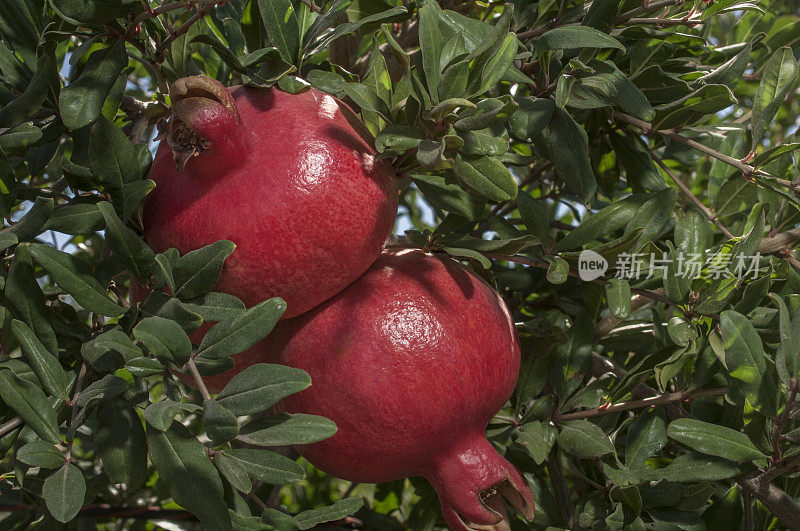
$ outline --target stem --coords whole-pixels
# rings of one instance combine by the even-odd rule
[[[180,36],[186,33],[191,27],[195,23],[206,16],[206,15],[218,2],[213,2],[199,10],[183,24],[171,33],[157,48],[155,54],[159,60],[163,60],[163,58],[167,48]]]
[[[572,519],[573,509],[571,499],[561,465],[557,451],[553,456],[546,461],[551,482],[553,486],[553,491],[564,522],[567,523],[569,528],[572,528]]]
[[[720,387],[722,388],[703,389],[692,391],[686,391],[664,394],[648,398],[625,402],[562,415],[558,415],[552,418],[555,423],[559,423],[572,420],[592,418],[621,411],[626,411],[634,409],[640,409],[676,403],[680,403],[701,397],[720,396],[726,394],[728,387]]]
[[[667,174],[687,197],[704,213],[707,218],[717,226],[726,237],[728,239],[734,238],[734,236],[720,221],[690,190],[687,185],[670,170],[659,157],[651,153],[653,159]]]
[[[197,368],[193,358],[190,358],[187,364],[195,383],[204,400],[212,399],[211,398],[210,394]]]
[[[650,18],[631,18],[626,22],[633,24],[653,24],[659,26],[679,26],[683,25],[692,26],[702,23],[698,20],[678,19]]]
[[[633,9],[618,16],[615,20],[615,24],[617,24],[628,21],[633,18],[643,14],[651,12],[662,8],[666,8],[683,4],[689,0],[660,0],[655,2],[647,2],[643,5],[637,8]]]
[[[671,139],[693,148],[721,161],[741,171],[746,176],[750,176],[757,172],[754,167],[735,158],[724,154],[716,150],[691,139],[685,137],[672,130],[654,130],[651,124],[642,120],[615,111],[612,118],[616,121],[626,123],[635,127],[646,133],[656,133],[660,135]]]
[[[800,522],[800,505],[784,491],[773,484],[764,482],[761,476],[751,477],[746,477],[737,480],[738,483],[751,494],[755,496],[777,519],[789,529],[797,529],[797,522]]]
[[[21,417],[16,417],[0,425],[0,437],[4,436],[23,424]]]

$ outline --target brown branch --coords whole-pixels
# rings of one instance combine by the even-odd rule
[[[320,13],[324,10],[323,9],[315,4],[314,0],[301,0],[302,4],[303,3],[310,8],[309,9],[313,12]]]
[[[24,423],[20,417],[16,417],[0,425],[0,437],[2,437],[9,433],[20,426]]]
[[[167,49],[177,38],[186,33],[187,33],[191,26],[206,16],[207,14],[218,2],[214,2],[200,9],[182,25],[170,33],[170,34],[163,42],[159,44],[155,52],[155,56],[162,61]]]
[[[644,1],[642,6],[639,7],[626,12],[618,16],[615,20],[615,24],[620,24],[638,16],[664,8],[681,5],[689,0],[661,0],[653,2]]]
[[[784,252],[799,241],[800,241],[800,227],[798,227],[763,239],[759,246],[758,251],[763,254],[770,254]]]
[[[798,522],[800,522],[800,506],[795,499],[790,496],[784,491],[772,483],[765,482],[761,476],[747,476],[737,479],[737,483],[744,489],[757,498],[777,519],[789,529],[798,529]]]
[[[187,364],[194,381],[204,400],[212,399],[211,398],[210,394],[197,368],[193,358],[190,358]]]
[[[664,405],[682,403],[700,397],[719,396],[724,395],[727,391],[727,387],[721,388],[703,389],[692,391],[684,391],[680,392],[663,394],[647,398],[609,405],[567,414],[554,416],[553,421],[557,423],[573,420],[591,418],[608,414],[636,409],[641,409]]]

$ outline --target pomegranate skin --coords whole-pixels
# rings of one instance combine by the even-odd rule
[[[150,177],[157,185],[144,201],[145,240],[158,253],[175,246],[182,254],[225,238],[238,246],[226,262],[215,290],[236,295],[249,307],[271,297],[280,296],[288,303],[284,318],[299,315],[341,291],[367,269],[378,256],[395,220],[397,205],[397,180],[391,167],[375,158],[374,151],[348,122],[333,97],[314,89],[293,96],[274,88],[225,87],[201,75],[176,81],[171,91],[174,114],[156,154]]]
[[[312,464],[332,475],[352,481],[371,483],[390,481],[414,475],[427,477],[436,490],[449,525],[456,530],[476,529],[481,525],[503,530],[508,525],[502,501],[488,493],[498,493],[530,518],[534,506],[529,486],[517,469],[503,458],[484,437],[486,424],[511,396],[517,380],[521,353],[512,319],[497,292],[454,260],[444,259],[415,250],[383,253],[370,270],[339,294],[308,313],[280,324],[272,336],[273,355],[278,362],[305,370],[312,376],[312,387],[284,399],[279,406],[287,412],[321,415],[334,420],[339,430],[332,438],[296,448]]]

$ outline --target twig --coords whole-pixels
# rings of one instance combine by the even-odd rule
[[[301,0],[301,2],[308,6],[311,10],[313,12],[320,13],[324,10],[323,9],[315,4],[314,0]]]
[[[664,8],[681,5],[689,0],[661,0],[653,2],[644,2],[642,6],[635,8],[620,15],[615,20],[615,24],[619,24],[627,21],[640,15],[658,10]]]
[[[768,174],[758,171],[752,166],[738,159],[724,154],[719,151],[681,135],[672,130],[654,130],[651,124],[631,116],[615,111],[612,118],[616,121],[628,124],[638,128],[645,133],[655,133],[693,148],[721,161],[739,170],[748,178],[755,174],[769,176]]]
[[[758,251],[763,254],[771,254],[785,251],[800,240],[800,227],[798,227],[763,239],[759,246]]]
[[[195,383],[203,398],[205,400],[211,399],[210,394],[197,368],[193,358],[190,358],[187,364]]]
[[[703,23],[699,20],[683,19],[648,18],[631,18],[625,22],[633,24],[653,24],[659,26],[679,26],[683,25],[692,26]]]
[[[660,158],[651,153],[653,159],[667,174],[687,197],[703,212],[706,217],[718,227],[727,239],[732,239],[734,236],[709,209],[693,194],[686,184],[669,169]]]
[[[695,398],[724,395],[727,391],[727,387],[720,388],[703,389],[692,391],[684,391],[659,395],[652,397],[615,404],[557,416],[553,417],[553,421],[557,423],[573,420],[590,418],[627,410],[648,408],[663,405],[686,402]]]
[[[206,15],[216,3],[215,2],[199,10],[182,25],[170,33],[170,35],[156,48],[155,56],[160,60],[162,60],[167,49],[176,39],[187,32],[191,27],[194,24],[206,16]]]
[[[21,417],[16,417],[0,425],[0,437],[4,436],[23,424]]]

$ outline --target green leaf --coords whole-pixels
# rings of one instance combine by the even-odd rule
[[[490,200],[498,202],[507,201],[515,198],[517,194],[517,184],[508,168],[496,157],[486,156],[473,160],[468,160],[457,154],[452,164],[455,174],[461,183]]]
[[[68,463],[47,478],[42,485],[42,496],[51,515],[58,521],[64,523],[71,521],[78,513],[83,505],[86,489],[86,483],[82,472],[77,466]]]
[[[793,318],[783,299],[772,292],[768,296],[775,302],[779,312],[778,328],[780,340],[775,355],[776,370],[783,383],[789,387],[792,379],[800,376],[800,318],[797,313]]]
[[[777,407],[777,391],[774,378],[768,371],[762,341],[750,320],[735,311],[729,310],[721,313],[720,318],[724,351],[724,359],[721,360],[727,369],[734,383],[741,391],[747,400],[756,410],[769,417],[775,416]]]
[[[524,97],[516,99],[519,106],[516,111],[510,117],[511,135],[518,140],[525,141],[534,136],[542,132],[550,122],[553,112],[555,106],[553,100],[543,98],[539,99],[530,97]]]
[[[30,365],[45,391],[53,396],[59,396],[65,401],[69,401],[68,390],[69,385],[67,375],[57,358],[50,353],[38,339],[32,330],[22,321],[12,320],[11,328],[21,347]]]
[[[213,399],[205,399],[203,403],[203,422],[210,439],[216,444],[224,443],[234,439],[239,432],[239,426],[235,415]]]
[[[45,49],[37,60],[35,73],[24,92],[11,101],[6,103],[0,110],[0,127],[7,128],[12,127],[30,119],[40,108],[46,99],[49,90],[58,83],[58,75],[55,60],[55,52]]]
[[[9,304],[35,333],[37,337],[46,347],[51,354],[57,354],[58,350],[57,338],[48,318],[46,310],[46,299],[36,278],[31,254],[27,245],[18,245],[15,250],[6,281],[4,296]]]
[[[481,95],[497,85],[512,66],[517,53],[518,39],[513,33],[508,33],[500,45],[496,52],[491,55],[483,66],[481,76],[480,87],[469,96]]]
[[[124,483],[129,491],[136,491],[144,482],[147,475],[147,452],[145,432],[140,419],[133,408],[126,402],[122,400],[104,400],[97,411],[97,424],[95,440],[95,448],[103,463],[103,470],[114,483]]]
[[[767,456],[760,452],[753,444],[745,434],[727,427],[687,418],[673,420],[669,425],[668,430],[669,437],[699,452],[736,461],[764,460]]]
[[[653,129],[667,129],[679,127],[698,120],[705,116],[713,114],[737,103],[737,100],[731,89],[724,85],[703,85],[695,91],[675,101],[655,107],[656,115],[652,122]]]
[[[347,10],[351,3],[351,0],[337,0],[323,13],[319,14],[303,36],[303,52],[306,53],[313,42],[327,29],[335,25],[340,16]]]
[[[294,8],[290,0],[258,0],[258,5],[263,23],[271,42],[278,50],[283,60],[290,64],[295,64],[299,58],[300,38],[300,29]]]
[[[406,7],[397,6],[359,19],[355,21],[339,24],[329,33],[314,42],[310,43],[308,51],[306,53],[310,54],[321,48],[327,47],[333,41],[345,35],[352,34],[359,30],[362,26],[375,24],[393,19],[397,19],[408,13]],[[332,24],[335,20],[328,20]]]
[[[245,311],[245,305],[235,296],[225,293],[211,292],[192,299],[183,301],[183,306],[188,310],[196,314],[201,316],[204,321],[222,321],[228,318],[239,315]]]
[[[142,351],[134,344],[126,333],[118,329],[112,329],[97,336],[92,340],[85,342],[81,345],[81,354],[86,362],[90,364],[94,370],[102,372],[113,371],[129,360],[143,356]]]
[[[438,90],[441,76],[440,61],[442,47],[443,45],[441,32],[439,28],[439,20],[441,9],[435,1],[427,1],[419,10],[419,37],[422,60],[422,66],[427,82],[427,88],[435,104],[439,102]]]
[[[611,278],[606,283],[604,287],[606,298],[611,314],[619,319],[625,320],[630,316],[631,310],[631,300],[632,298],[630,285],[627,280],[616,278]]]
[[[128,389],[128,384],[124,379],[114,375],[109,374],[91,384],[82,391],[75,402],[75,406],[82,408],[87,406],[90,402],[99,397],[104,397],[107,399],[114,397],[124,392]]]
[[[386,102],[370,87],[365,84],[352,82],[354,83],[347,83],[344,87],[344,93],[349,97],[364,111],[371,111],[379,114],[386,120],[391,122],[392,118],[391,112]]]
[[[548,267],[546,275],[548,282],[555,285],[562,284],[568,280],[570,268],[569,263],[564,258],[557,256],[548,256],[544,258],[551,264]]]
[[[66,234],[75,235],[79,235],[90,234],[103,228],[104,224],[104,219],[102,214],[95,204],[89,203],[78,203],[60,206],[54,209],[42,230],[55,230]]]
[[[470,220],[477,220],[483,212],[486,203],[485,199],[479,197],[466,191],[456,184],[448,184],[444,176],[413,174],[412,178],[429,203],[447,212],[458,215]]]
[[[410,126],[398,125],[391,125],[386,127],[376,136],[375,141],[376,151],[382,153],[387,151],[401,153],[417,147],[423,139],[422,133],[416,128]]]
[[[80,258],[58,250],[46,245],[32,243],[28,245],[31,253],[36,261],[48,271],[58,285],[73,296],[78,303],[86,309],[93,312],[111,317],[116,317],[125,313],[125,309],[112,302],[107,296],[105,290],[99,283],[89,265]]]
[[[305,371],[287,366],[259,363],[247,368],[233,377],[216,397],[218,402],[236,415],[248,415],[267,410],[285,397],[303,390],[311,385],[311,379]]]
[[[755,96],[751,121],[751,133],[752,137],[751,150],[754,151],[761,142],[770,124],[783,103],[786,96],[791,89],[798,74],[800,67],[794,57],[793,50],[788,47],[782,47],[775,51],[764,67],[760,84]]]
[[[162,363],[154,359],[141,356],[131,359],[125,364],[125,368],[135,377],[143,378],[149,376],[162,373],[165,369]]]
[[[46,441],[55,444],[61,443],[56,415],[44,393],[39,387],[26,380],[21,379],[10,370],[0,369],[0,397],[6,405],[18,413],[25,422],[40,437]]]
[[[707,74],[699,78],[698,82],[709,84],[720,84],[725,85],[732,89],[735,88],[747,68],[751,55],[753,42],[749,41],[741,51],[729,60],[724,63]]]
[[[63,466],[65,462],[65,455],[54,446],[54,445],[41,440],[35,439],[21,446],[16,452],[15,456],[17,460],[30,466],[40,467],[48,469],[54,469]]]
[[[97,207],[103,215],[106,226],[106,242],[123,265],[128,269],[142,282],[146,282],[153,274],[153,265],[155,254],[133,230],[129,228],[119,219],[110,203],[104,201],[97,204]]]
[[[192,352],[191,341],[177,322],[160,317],[147,317],[139,322],[133,330],[133,336],[144,344],[153,356],[162,361],[172,363],[177,366],[182,366],[190,359]]]
[[[615,38],[594,28],[586,26],[569,26],[555,28],[548,31],[539,37],[536,42],[536,46],[537,54],[541,54],[547,50],[561,50],[581,48],[603,48],[618,49],[624,51],[625,47]]]
[[[233,487],[242,492],[249,493],[252,489],[252,482],[246,470],[239,462],[228,456],[223,452],[218,452],[214,454],[214,464],[222,475]]]
[[[538,465],[541,465],[546,459],[555,442],[558,435],[558,430],[552,423],[546,422],[533,421],[525,424],[519,428],[515,442],[526,450]]]
[[[197,412],[203,408],[195,404],[185,403],[178,403],[165,397],[164,399],[149,405],[144,412],[145,419],[150,426],[163,431],[169,429],[176,415],[182,411]]]
[[[234,355],[249,348],[268,334],[278,322],[286,307],[286,303],[281,299],[276,297],[263,302],[247,310],[239,315],[228,318],[211,328],[204,337],[198,349],[198,355],[210,359],[217,359]]]
[[[237,439],[246,443],[266,447],[303,444],[310,444],[333,436],[337,430],[335,423],[328,419],[319,416],[303,414],[283,414],[273,417],[260,419],[249,424],[243,428]]]
[[[29,211],[11,228],[11,232],[16,235],[18,241],[25,241],[33,239],[42,232],[53,210],[54,204],[53,198],[49,198],[38,196]]]
[[[174,422],[167,431],[147,430],[147,440],[150,459],[161,477],[165,480],[174,501],[194,514],[200,521],[204,528],[218,530],[231,530],[231,525],[224,499],[223,485],[218,473],[209,459],[203,444],[181,424]]]
[[[174,297],[193,298],[198,297],[211,290],[217,282],[225,261],[235,249],[235,243],[225,240],[221,240],[214,243],[188,253],[181,257],[174,266],[173,274],[175,285]]]
[[[654,411],[646,411],[636,415],[628,428],[626,436],[625,459],[626,465],[633,467],[644,465],[644,461],[663,448],[667,443],[667,429],[666,422]]]
[[[673,316],[667,324],[667,332],[671,340],[676,344],[683,347],[688,346],[692,341],[696,340],[699,335],[691,323],[678,316]]]
[[[119,75],[128,62],[124,41],[120,39],[116,39],[111,46],[94,51],[89,57],[87,62],[78,78],[74,80],[61,90],[59,97],[59,103],[60,117],[68,129],[75,130],[90,124],[99,117],[104,103]]]
[[[345,498],[337,501],[331,506],[310,510],[304,511],[294,517],[296,523],[299,529],[304,530],[311,529],[322,523],[339,520],[358,511],[363,505],[363,498]]]
[[[555,108],[550,123],[550,149],[553,165],[557,174],[565,184],[568,191],[577,195],[586,204],[590,203],[595,194],[597,186],[595,177],[589,160],[588,143],[588,136],[584,129],[563,109]]]
[[[600,427],[586,420],[577,420],[564,423],[557,438],[558,446],[566,452],[576,455],[582,458],[596,458],[611,453],[615,453],[614,445]]]
[[[640,469],[639,474],[649,481],[665,480],[671,482],[691,483],[724,480],[740,474],[744,471],[738,463],[721,458],[698,453],[687,453],[677,457],[666,467],[655,470]]]
[[[234,449],[221,452],[232,459],[246,470],[248,474],[255,479],[274,485],[294,482],[304,478],[305,474],[302,467],[293,460],[271,451],[255,449]]]

